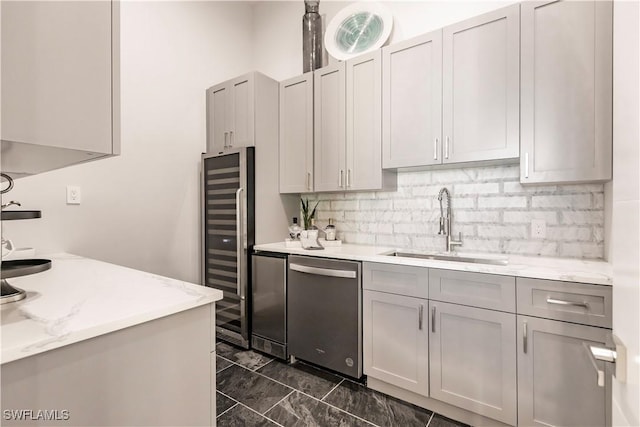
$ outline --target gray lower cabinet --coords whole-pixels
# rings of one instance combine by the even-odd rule
[[[607,376],[605,387],[597,387],[595,371],[582,342],[603,344],[609,330],[601,328],[518,315],[518,425],[525,426],[602,426],[610,425],[610,416],[607,402],[610,398],[611,376]]]
[[[508,424],[515,425],[517,420],[516,355],[514,351],[516,336],[516,318],[515,314],[440,302],[429,301],[430,323],[430,346],[429,351],[430,373],[430,397]]]
[[[383,292],[365,290],[363,301],[363,343],[364,373],[369,376],[410,391],[423,396],[429,396],[428,372],[428,322],[426,316],[428,300],[391,294]]]

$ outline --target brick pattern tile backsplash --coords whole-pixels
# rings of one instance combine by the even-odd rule
[[[308,196],[309,200],[318,200],[317,223],[320,228],[326,225],[329,218],[334,218],[339,239],[345,242],[435,251],[444,250],[444,238],[437,234],[440,211],[437,194],[444,185],[452,192],[453,232],[455,236],[462,231],[463,247],[457,250],[465,252],[481,252],[593,259],[604,258],[604,184],[522,186],[519,182],[519,165],[500,166],[398,173],[398,190],[393,192],[317,193]],[[545,220],[547,236],[543,239],[532,238],[531,223],[533,219]]]

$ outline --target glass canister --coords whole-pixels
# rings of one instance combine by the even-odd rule
[[[336,240],[336,229],[334,224],[333,226],[333,219],[329,218],[329,224],[326,226],[324,230],[325,234],[325,239],[328,241],[332,241]]]

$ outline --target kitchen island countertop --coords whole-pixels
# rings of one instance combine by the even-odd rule
[[[612,268],[610,263],[604,261],[575,259],[522,256],[506,254],[479,254],[459,252],[454,253],[461,256],[475,256],[489,258],[508,258],[508,265],[498,265],[482,264],[454,261],[445,261],[393,256],[386,255],[399,250],[395,248],[352,244],[344,244],[333,247],[327,247],[323,250],[306,250],[299,247],[287,247],[284,242],[255,245],[254,251],[274,252],[350,260],[374,262],[473,272],[541,279],[602,285],[612,285]]]
[[[13,286],[23,289],[27,292],[27,298],[17,302],[1,305],[1,364],[6,363],[157,319],[217,301],[223,297],[221,291],[108,263],[68,254],[56,254],[42,257],[53,260],[51,269],[38,274],[8,279]]]

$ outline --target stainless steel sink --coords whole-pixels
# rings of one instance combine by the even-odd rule
[[[415,258],[444,261],[462,262],[479,264],[502,265],[508,265],[508,258],[484,258],[480,257],[466,256],[439,254],[409,252],[395,251],[393,252],[385,254],[389,256]]]

